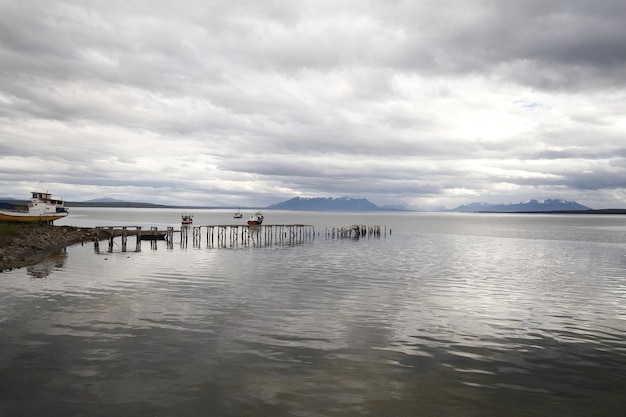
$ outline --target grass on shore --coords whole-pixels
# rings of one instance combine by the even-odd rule
[[[14,237],[20,236],[25,233],[24,226],[20,224],[4,223],[0,223],[0,247],[5,247],[10,245]]]

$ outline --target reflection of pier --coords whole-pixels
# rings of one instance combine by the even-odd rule
[[[64,267],[67,259],[67,249],[63,247],[62,249],[48,253],[42,261],[38,263],[33,265],[27,266],[27,273],[35,278],[44,278],[48,276],[55,269]]]

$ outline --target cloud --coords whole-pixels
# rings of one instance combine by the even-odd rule
[[[22,197],[44,179],[51,191],[73,201],[104,196],[165,202],[266,205],[295,196],[364,196],[379,204],[456,205],[481,199],[495,203],[533,198],[563,197],[591,206],[623,206],[623,148],[626,55],[624,22],[626,7],[621,0],[598,2],[557,0],[504,2],[483,0],[429,2],[425,1],[242,1],[160,1],[108,2],[9,0],[0,4],[0,194]]]

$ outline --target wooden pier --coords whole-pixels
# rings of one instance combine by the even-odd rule
[[[107,226],[105,227],[96,227],[96,236],[94,240],[94,251],[100,252],[100,240],[108,240],[108,252],[113,252],[115,245],[115,238],[121,238],[121,251],[124,252],[128,251],[128,237],[133,236],[135,240],[135,246],[134,251],[139,252],[141,249],[141,241],[149,241],[152,249],[157,249],[157,241],[164,241],[170,249],[173,245],[173,236],[175,232],[174,227],[169,227],[165,230],[160,230],[156,227],[152,227],[148,230],[143,230],[142,226]]]
[[[100,252],[100,241],[108,240],[108,252],[112,252],[118,247],[122,252],[133,251],[139,252],[143,241],[148,241],[152,250],[158,249],[159,242],[163,242],[168,250],[174,247],[174,234],[180,234],[179,244],[182,249],[190,246],[197,249],[202,247],[211,248],[262,247],[272,246],[297,245],[314,242],[316,235],[315,226],[300,224],[278,225],[182,225],[178,231],[173,227],[167,227],[164,231],[154,227],[145,230],[142,226],[116,226],[96,227],[96,239],[94,239],[94,251]],[[327,228],[324,233],[325,239],[353,239],[386,237],[388,228],[379,226],[353,225],[352,226]],[[134,249],[128,242],[129,236],[134,238]],[[115,242],[116,238],[121,240],[120,245]]]

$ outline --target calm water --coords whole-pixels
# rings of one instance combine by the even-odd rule
[[[109,253],[105,244],[96,252],[92,243],[70,247],[36,266],[0,274],[0,416],[192,416],[623,416],[626,392],[626,218],[618,216],[470,215],[400,213],[357,214],[282,212],[266,212],[266,223],[312,223],[320,234],[311,242],[295,245],[218,249],[142,244],[141,252],[122,252],[118,245]],[[176,225],[181,217],[178,210],[75,209],[64,223],[78,225]],[[324,228],[356,223],[388,226],[387,235],[378,239],[342,240],[325,239]],[[195,224],[233,223],[231,211],[195,210]]]

